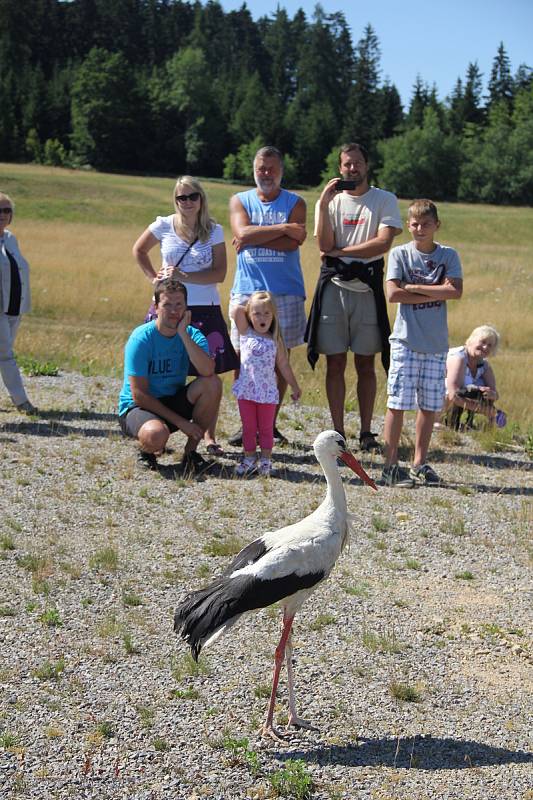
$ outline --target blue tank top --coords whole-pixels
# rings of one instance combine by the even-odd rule
[[[246,247],[238,255],[234,282],[232,288],[232,294],[251,294],[256,291],[266,290],[278,295],[292,295],[305,297],[304,282],[300,262],[299,249],[287,252],[264,247]],[[251,225],[267,225],[280,224],[288,221],[291,212],[299,198],[296,194],[283,189],[273,201],[263,202],[258,198],[257,190],[253,189],[237,195],[249,217]]]

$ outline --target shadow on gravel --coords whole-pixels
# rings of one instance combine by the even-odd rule
[[[523,470],[528,471],[533,470],[533,461],[513,459],[492,454],[475,454],[452,452],[446,452],[443,458],[435,458],[434,460],[459,463],[475,464],[490,468],[498,469]]]
[[[525,751],[514,751],[488,745],[476,741],[428,736],[417,736],[406,738],[360,738],[355,745],[342,747],[338,746],[319,747],[312,750],[276,754],[280,760],[299,758],[305,761],[322,765],[335,764],[358,767],[375,766],[425,770],[459,769],[506,764],[533,764],[533,754]]]
[[[42,421],[36,422],[26,421],[19,423],[5,423],[0,426],[0,433],[12,433],[25,434],[33,436],[48,437],[63,437],[73,435],[100,438],[121,437],[121,433],[119,428],[112,430],[105,428],[76,427],[63,424],[61,421],[57,422],[50,422]]]

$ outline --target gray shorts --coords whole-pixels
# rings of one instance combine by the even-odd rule
[[[327,355],[332,355],[351,351],[360,355],[372,355],[382,350],[382,344],[373,291],[357,292],[341,288],[330,281],[323,290],[320,319],[317,332],[317,352]]]
[[[303,343],[306,326],[305,301],[302,297],[290,295],[274,295],[281,331],[286,348],[290,349]],[[231,326],[230,337],[235,350],[240,350],[240,337],[230,312]],[[237,294],[230,297],[229,310],[239,305],[246,305],[250,295]]]
[[[164,423],[168,428],[171,434],[179,430],[174,424],[152,412],[143,409],[137,406],[133,406],[126,412],[119,417],[119,425],[124,435],[133,438],[137,438],[140,429],[147,421],[154,420],[158,420]],[[192,420],[194,405],[188,400],[187,393],[190,384],[179,388],[175,395],[162,397],[158,398],[164,405],[187,420]]]

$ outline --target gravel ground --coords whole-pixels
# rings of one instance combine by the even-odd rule
[[[180,461],[182,441],[177,435],[157,474],[136,467],[134,445],[120,437],[113,412],[119,381],[64,373],[58,378],[28,378],[30,398],[44,411],[39,418],[26,419],[0,400],[0,440],[3,451],[0,550],[0,792],[1,798],[132,798],[136,800],[230,798],[303,797],[303,780],[292,779],[293,795],[272,785],[295,759],[314,783],[309,798],[533,800],[531,568],[531,465],[522,451],[483,455],[466,436],[452,449],[436,434],[431,460],[448,484],[432,489],[370,491],[343,471],[349,507],[355,518],[351,542],[330,578],[304,606],[295,623],[295,681],[300,710],[320,731],[294,731],[283,744],[256,738],[264,714],[280,621],[274,608],[252,615],[206,651],[196,672],[172,632],[172,610],[185,590],[201,586],[226,565],[233,551],[258,534],[301,519],[321,501],[325,484],[310,447],[316,433],[329,426],[325,411],[300,405],[286,410],[281,426],[292,442],[275,452],[275,474],[269,479],[238,480],[231,473],[239,451],[231,448],[202,479],[185,481],[173,465]],[[225,401],[219,427],[222,442],[238,423],[232,401]],[[286,682],[282,672],[276,717],[279,724],[286,715]],[[381,460],[362,459],[372,477],[379,478]],[[348,428],[357,430],[354,414]]]

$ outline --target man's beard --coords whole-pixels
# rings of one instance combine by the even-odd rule
[[[280,183],[281,182],[271,178],[263,179],[255,176],[255,182],[258,189],[265,194],[268,194],[275,190],[279,188]]]

